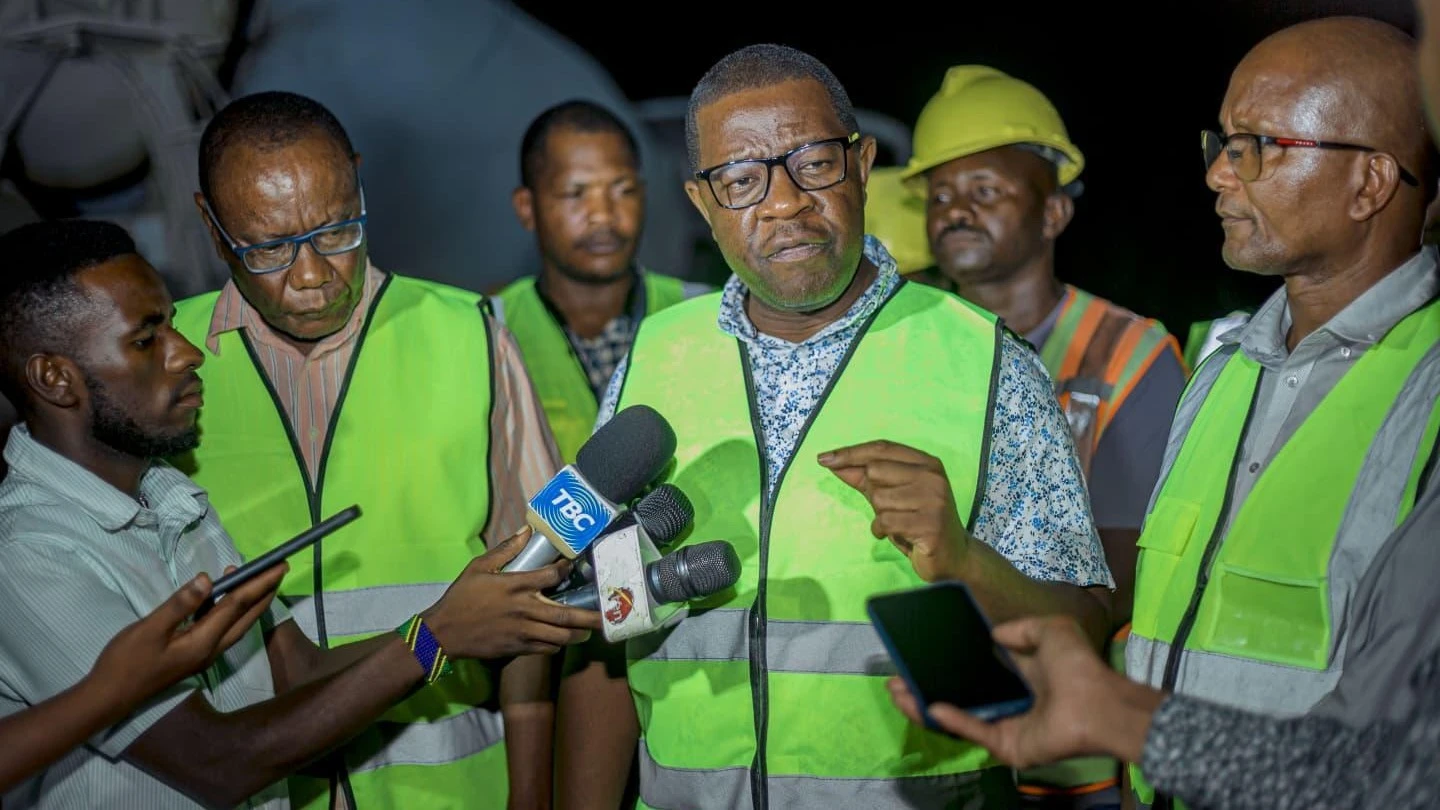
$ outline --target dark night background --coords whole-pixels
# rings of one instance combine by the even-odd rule
[[[886,2],[845,7],[837,2],[667,6],[649,14],[608,5],[549,2],[516,3],[599,59],[632,100],[685,95],[709,66],[732,49],[756,42],[779,42],[810,52],[833,69],[858,107],[885,113],[911,126],[950,65],[986,63],[1034,84],[1058,107],[1072,139],[1086,155],[1085,189],[1072,224],[1057,244],[1059,276],[1162,321],[1182,340],[1187,323],[1261,301],[1277,282],[1230,271],[1220,259],[1221,232],[1213,210],[1214,196],[1204,185],[1198,131],[1214,126],[1231,69],[1253,44],[1282,27],[1317,16],[1355,14],[1381,19],[1413,32],[1414,14],[1410,0],[1250,2],[1235,0],[1180,4],[1048,3],[971,4]]]

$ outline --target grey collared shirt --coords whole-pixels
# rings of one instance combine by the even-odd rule
[[[1435,586],[1440,566],[1440,490],[1433,475],[1423,485],[1411,514],[1386,540],[1367,567],[1342,619],[1346,630],[1343,670],[1334,690],[1311,710],[1313,714],[1337,718],[1358,728],[1379,719],[1401,722],[1415,711],[1431,681],[1415,678],[1416,662],[1432,660],[1440,649],[1440,589]],[[1244,440],[1227,527],[1261,470],[1358,357],[1398,322],[1433,299],[1440,289],[1435,247],[1427,247],[1338,313],[1334,318],[1287,353],[1284,336],[1291,323],[1283,289],[1270,299],[1247,326],[1223,336],[1222,342],[1236,344],[1264,367],[1255,413]],[[1166,468],[1173,462],[1174,448],[1167,452]],[[1428,392],[1431,402],[1440,397],[1440,391]]]
[[[1234,475],[1234,489],[1224,524],[1226,531],[1260,476],[1286,442],[1356,361],[1394,326],[1434,298],[1440,287],[1436,248],[1426,247],[1353,301],[1328,322],[1298,343],[1293,352],[1288,350],[1286,336],[1293,322],[1284,288],[1278,290],[1243,328],[1222,336],[1221,344],[1239,343],[1240,350],[1263,367],[1254,412],[1243,438]],[[1174,453],[1167,453],[1167,471]]]
[[[5,453],[11,471],[0,486],[0,715],[9,715],[58,694],[84,677],[113,635],[151,611],[200,571],[217,578],[226,566],[243,562],[201,488],[174,468],[158,463],[143,476],[140,489],[148,508],[32,438],[23,423],[11,430]],[[219,712],[232,712],[273,697],[273,685],[261,627],[257,625],[217,660],[203,678],[192,677],[164,691],[127,718],[2,797],[5,808],[131,808],[149,810],[191,810],[202,806],[124,760],[123,753],[132,742],[198,689]],[[258,794],[243,806],[279,810],[290,806],[283,780]],[[262,624],[268,629],[290,617],[278,600]]]

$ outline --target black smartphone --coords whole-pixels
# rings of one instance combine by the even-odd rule
[[[196,612],[195,617],[200,618],[212,608],[220,596],[236,588],[297,552],[311,545],[359,517],[362,511],[357,504],[349,507],[304,531],[281,545],[245,563],[234,571],[221,577],[213,583],[210,596]]]
[[[901,676],[916,699],[928,728],[945,733],[931,719],[927,708],[933,703],[948,703],[988,721],[1025,712],[1033,705],[1033,692],[1021,676],[1007,652],[992,640],[990,623],[963,582],[945,582],[906,591],[875,596],[866,601],[871,620]]]

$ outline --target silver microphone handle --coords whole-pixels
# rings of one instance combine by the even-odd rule
[[[585,585],[548,597],[553,601],[562,605],[588,610],[596,611],[600,610],[600,604],[598,588],[592,584]]]
[[[561,556],[559,551],[545,535],[537,531],[532,534],[525,548],[500,571],[505,572],[519,572],[537,570],[553,562]]]

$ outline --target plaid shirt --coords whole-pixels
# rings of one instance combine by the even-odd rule
[[[544,305],[563,329],[572,349],[584,368],[590,386],[598,402],[620,362],[629,352],[639,323],[644,317],[647,305],[643,271],[635,270],[633,282],[622,312],[607,323],[599,335],[589,338],[580,336],[567,324],[564,316],[545,294],[541,285],[536,285],[535,290]]]
[[[567,326],[565,332],[587,375],[589,383],[598,400],[619,363],[628,353],[634,338],[637,321],[628,311],[608,322],[602,332],[594,338],[585,338],[578,335]]]

